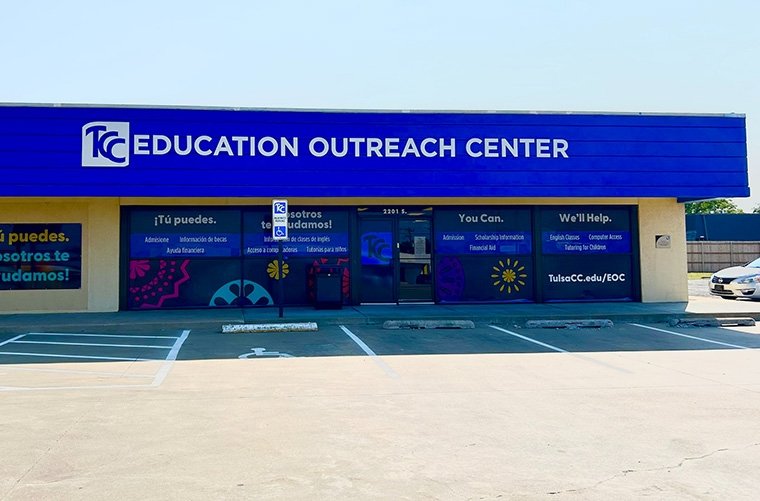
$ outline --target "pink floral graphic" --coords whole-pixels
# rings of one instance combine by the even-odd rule
[[[147,260],[132,260],[129,267],[130,273],[130,280],[134,280],[139,277],[144,277],[146,273],[150,268],[150,262]]]
[[[131,308],[161,308],[165,301],[179,297],[181,285],[191,279],[186,269],[191,260],[185,260],[180,263],[174,260],[161,260],[152,264],[146,260],[136,260],[130,261],[130,273],[129,302]]]

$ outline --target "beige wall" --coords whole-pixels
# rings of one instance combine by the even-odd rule
[[[687,254],[686,246],[684,205],[673,199],[639,199],[639,224],[642,302],[671,302],[688,301]],[[657,235],[671,235],[671,248],[655,248],[655,239]]]
[[[119,286],[119,203],[117,198],[89,199],[70,199],[54,200],[34,198],[0,198],[0,223],[82,223],[82,281],[80,290],[42,290],[0,291],[0,312],[31,312],[118,311]]]
[[[272,199],[206,199],[96,198],[58,200],[22,198],[0,199],[0,223],[82,223],[82,288],[77,290],[0,291],[0,312],[85,311],[117,311],[119,306],[119,273],[120,205],[269,205]],[[642,302],[671,302],[688,300],[684,207],[673,199],[481,199],[476,202],[466,199],[362,199],[345,198],[328,201],[316,199],[290,199],[292,204],[347,205],[385,204],[390,205],[580,205],[638,205],[641,266]],[[671,248],[655,248],[655,235],[671,235]]]
[[[400,205],[411,206],[452,205],[474,206],[481,205],[609,205],[635,205],[639,202],[637,198],[507,198],[487,197],[475,199],[464,197],[389,198],[385,197],[335,197],[326,199],[307,197],[288,197],[289,203],[294,206],[301,205],[339,206],[344,205],[356,206],[377,205]],[[228,205],[239,206],[248,205],[271,206],[272,198],[165,198],[125,197],[120,199],[121,205],[184,205],[188,206],[201,205]]]

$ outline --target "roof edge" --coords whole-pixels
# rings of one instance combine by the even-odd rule
[[[668,112],[619,112],[597,111],[557,111],[543,110],[539,111],[515,110],[489,110],[425,109],[363,109],[349,108],[345,109],[333,108],[278,108],[256,107],[210,106],[190,105],[150,105],[116,104],[72,103],[22,103],[0,102],[0,107],[60,108],[87,108],[156,109],[198,110],[219,111],[244,111],[342,113],[399,113],[422,114],[490,114],[533,115],[566,115],[589,116],[677,116],[747,118],[745,113],[702,113],[690,112],[686,113]]]

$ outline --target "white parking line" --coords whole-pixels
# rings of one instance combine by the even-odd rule
[[[81,346],[110,347],[137,348],[148,348],[165,349],[169,350],[173,346],[144,345],[122,344],[98,343],[82,343],[64,342],[42,341],[27,341],[19,340],[17,341],[13,341],[13,344],[31,344],[54,345]]]
[[[182,345],[185,341],[191,331],[189,329],[183,331],[181,335],[175,342],[161,367],[157,373],[155,378],[151,384],[151,386],[156,387],[160,386],[170,371]]]
[[[356,335],[343,325],[339,325],[340,329],[354,341],[373,361],[373,362],[379,366],[385,371],[387,375],[393,378],[398,378],[398,374],[389,366],[365,343]]]
[[[742,349],[753,349],[745,346],[721,342],[699,337],[680,333],[663,329],[658,328],[635,323],[629,324],[635,326],[642,328],[660,332],[670,334],[676,336],[697,340],[718,345]]]
[[[78,337],[92,337],[115,338],[124,338],[147,339],[170,339],[174,340],[179,339],[175,336],[152,336],[130,335],[97,334],[71,333],[62,333],[40,332],[30,332],[21,336],[55,336]]]
[[[2,342],[0,342],[0,346],[1,346],[14,342],[19,339],[23,338],[27,334],[23,334],[15,337]]]
[[[494,325],[489,325],[489,327],[519,338],[532,343],[545,347],[557,352],[564,353],[568,353],[567,351],[557,347],[537,340],[508,330]]]
[[[0,351],[0,355],[24,356],[35,357],[62,358],[76,359],[95,360],[126,361],[141,361],[158,360],[150,358],[128,357],[98,356],[70,354],[59,354],[11,351]],[[149,345],[129,345],[98,343],[79,343],[44,341],[35,341],[21,340],[30,334],[23,334],[0,343],[0,346],[7,346],[13,344],[30,344],[53,345],[86,346],[111,347],[151,348],[171,349],[172,347]]]

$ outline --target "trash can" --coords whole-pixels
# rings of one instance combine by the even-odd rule
[[[343,272],[343,267],[328,267],[326,268],[321,268],[315,271],[315,308],[320,309],[341,309],[343,305],[343,294],[342,290]]]

